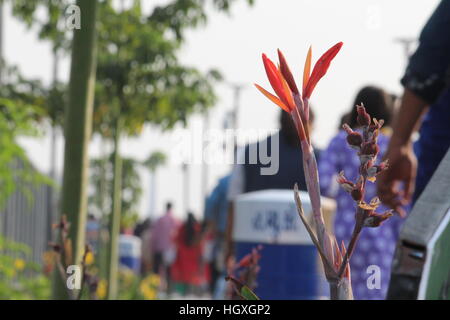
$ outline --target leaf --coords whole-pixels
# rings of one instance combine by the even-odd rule
[[[260,298],[249,288],[245,285],[243,286],[242,287],[240,293],[242,297],[246,300],[260,300]]]
[[[332,266],[332,264],[327,257],[326,253],[320,244],[312,228],[308,222],[304,213],[299,193],[298,185],[296,183],[294,186],[294,196],[298,213],[307,231],[308,232],[313,243],[316,247],[323,262],[326,274],[333,276],[336,276],[334,269]]]

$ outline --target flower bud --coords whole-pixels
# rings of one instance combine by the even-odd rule
[[[355,185],[354,184],[354,183],[345,178],[344,173],[342,170],[339,174],[339,175],[336,180],[346,192],[350,193],[352,192]]]
[[[369,127],[369,131],[371,132],[375,132],[377,130],[381,129],[382,125],[383,127],[384,121],[383,119],[378,120],[374,118],[373,121],[373,125],[372,123]]]
[[[378,154],[379,150],[379,148],[376,142],[372,141],[370,141],[368,142],[363,144],[360,154],[365,155],[375,156]]]
[[[363,196],[362,188],[355,188],[350,192],[352,193],[350,193],[353,199],[358,202],[362,200]]]
[[[368,227],[376,227],[380,226],[383,222],[392,216],[393,216],[392,210],[388,210],[390,211],[387,211],[382,214],[378,214],[372,211],[370,212],[369,213],[367,217],[364,221],[363,226]]]
[[[348,134],[346,139],[348,144],[353,147],[360,148],[362,143],[363,143],[363,138],[361,134],[355,131],[350,134]]]
[[[367,176],[370,177],[374,177],[383,171],[385,171],[388,167],[388,163],[389,162],[385,161],[383,162],[382,162],[378,165],[373,166],[367,169]]]
[[[350,193],[353,199],[358,202],[361,202],[363,199],[364,194],[363,187],[362,179],[360,178],[357,183],[353,188],[351,192]]]
[[[357,111],[358,115],[357,117],[357,121],[360,126],[369,126],[371,122],[371,120],[370,116],[366,111],[362,103],[361,102],[361,106],[357,106]]]

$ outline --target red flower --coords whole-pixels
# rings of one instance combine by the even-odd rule
[[[238,266],[239,267],[249,267],[251,265],[253,258],[252,254],[247,254],[239,261]]]
[[[304,80],[303,99],[309,99],[314,89],[318,82],[326,73],[329,67],[331,62],[340,50],[343,44],[341,41],[332,47],[323,54],[316,63],[310,76],[306,73],[304,73]],[[311,60],[311,48],[306,59],[305,67],[304,72],[309,71]],[[305,85],[305,79],[307,80]]]
[[[276,94],[276,96],[272,94],[260,86],[256,84],[255,85],[261,92],[273,102],[279,106],[284,110],[288,112],[293,111],[296,105],[292,96],[300,94],[291,71],[284,56],[280,50],[278,50],[279,64],[279,68],[264,54],[262,54],[262,58],[267,76],[272,87]],[[311,57],[311,48],[309,49],[305,63],[303,79],[303,99],[309,99],[318,82],[326,73],[332,60],[337,54],[344,43],[339,42],[323,54],[316,63],[311,74],[310,75]]]
[[[276,95],[269,92],[255,83],[256,88],[272,101],[285,111],[291,114],[297,129],[301,141],[305,141],[310,142],[309,134],[307,124],[309,117],[309,107],[308,100],[319,80],[325,75],[332,60],[339,51],[343,44],[340,41],[321,56],[315,65],[310,75],[311,59],[311,48],[309,49],[305,63],[303,78],[303,100],[299,91],[291,71],[284,56],[278,49],[279,65],[278,69],[275,65],[265,54],[262,54],[263,62],[268,79]]]
[[[263,53],[262,57],[266,73],[270,83],[275,92],[277,96],[272,94],[263,88],[256,84],[255,85],[263,94],[287,112],[294,110],[295,106],[293,99],[291,90],[285,79],[272,61]]]

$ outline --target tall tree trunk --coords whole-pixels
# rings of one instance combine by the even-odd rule
[[[152,170],[150,170],[150,202],[149,219],[153,221],[156,215],[156,189],[156,169]]]
[[[79,264],[84,253],[87,206],[88,155],[88,146],[91,136],[96,64],[96,27],[97,1],[87,0],[78,0],[76,4],[80,7],[82,24],[79,30],[75,29],[72,47],[71,69],[69,89],[69,99],[64,126],[65,136],[64,167],[61,207],[61,213],[66,215],[70,226],[69,238],[72,242],[72,263]],[[55,298],[67,298],[67,290],[65,280],[55,287]]]
[[[119,113],[116,120],[114,136],[113,170],[114,171],[112,198],[112,212],[109,221],[109,232],[110,240],[109,238],[108,275],[108,299],[112,300],[117,298],[118,284],[118,267],[119,257],[118,250],[121,214],[122,165],[122,160],[120,156],[120,136],[123,123],[123,119]]]

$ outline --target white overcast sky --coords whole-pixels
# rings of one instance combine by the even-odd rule
[[[314,137],[317,145],[324,147],[335,132],[341,115],[349,109],[358,89],[367,84],[378,85],[393,93],[401,94],[400,80],[406,63],[402,46],[394,41],[398,37],[417,38],[420,31],[439,1],[435,0],[423,1],[400,0],[394,1],[345,0],[337,1],[313,0],[255,0],[255,5],[250,7],[242,0],[234,5],[229,15],[210,11],[207,25],[187,33],[187,41],[180,54],[181,61],[205,71],[211,68],[219,69],[228,82],[247,85],[241,96],[238,124],[239,128],[269,130],[277,127],[278,109],[251,86],[255,82],[269,88],[261,60],[262,51],[275,59],[277,47],[283,50],[295,75],[300,79],[305,56],[309,45],[313,45],[313,63],[329,47],[339,41],[345,42],[343,48],[332,64],[327,75],[320,82],[312,96],[312,104],[317,116]],[[37,41],[35,32],[26,29],[12,17],[8,5],[5,14],[5,56],[8,63],[18,65],[25,75],[50,82],[52,62],[49,43]],[[172,160],[157,173],[157,212],[161,211],[166,200],[174,201],[177,214],[183,217],[182,176],[181,168]],[[170,156],[174,146],[172,135],[147,127],[141,137],[123,140],[122,154],[144,160],[153,150],[162,150]],[[35,165],[44,172],[49,171],[49,139],[45,137],[39,139],[20,139]],[[216,87],[220,100],[211,112],[209,128],[221,128],[225,113],[231,109],[233,104],[233,92],[225,83]],[[193,165],[189,167],[190,178],[189,208],[200,216],[203,205],[201,197],[201,165]],[[208,191],[214,186],[218,178],[229,170],[229,165],[209,165],[208,170]],[[142,170],[144,197],[140,206],[142,217],[148,213],[149,203],[149,175]],[[69,75],[69,62],[67,58],[62,62],[59,74],[59,79],[66,80]],[[91,156],[99,155],[99,139],[94,139],[90,147]],[[199,116],[193,116],[187,128],[201,127],[202,121]],[[59,171],[62,166],[62,144],[60,140],[58,165]],[[144,1],[149,10],[156,3],[165,1]]]

